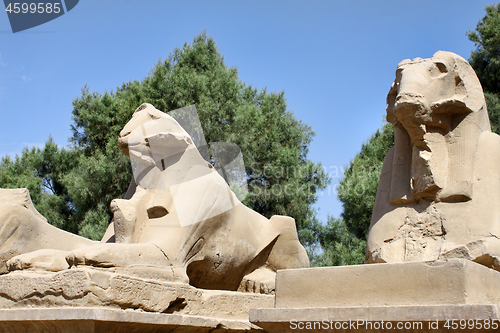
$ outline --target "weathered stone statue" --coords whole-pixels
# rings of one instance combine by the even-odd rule
[[[142,104],[121,132],[119,144],[124,153],[142,164],[141,172],[132,183],[124,199],[117,199],[110,203],[114,218],[102,242],[94,242],[60,230],[48,224],[32,205],[27,191],[13,190],[0,190],[0,196],[5,197],[0,206],[0,257],[4,271],[64,271],[71,267],[81,268],[88,267],[152,279],[182,282],[197,288],[272,293],[274,289],[274,278],[276,269],[308,267],[308,257],[298,240],[294,219],[282,216],[274,216],[269,220],[240,203],[224,180],[210,164],[202,158],[188,133],[171,117],[147,104]]]
[[[499,322],[498,307],[500,303],[500,241],[500,137],[491,132],[484,99],[480,84],[470,65],[460,57],[450,52],[438,52],[430,59],[405,60],[399,64],[394,82],[387,97],[387,119],[394,125],[395,144],[388,153],[383,164],[367,245],[367,263],[374,264],[286,270],[277,273],[275,309],[251,309],[250,321],[270,332],[292,332],[302,329],[312,332],[340,331],[347,332],[390,332],[395,329],[416,332],[448,332],[451,321],[488,323]],[[485,327],[477,325],[468,329],[476,332]],[[356,321],[360,326],[348,326]],[[332,320],[330,327],[325,319]]]
[[[453,53],[439,51],[430,59],[403,60],[398,66],[395,79],[387,97],[387,120],[394,125],[395,143],[385,158],[378,188],[367,245],[367,263],[386,262],[426,261],[458,257],[470,259],[500,271],[500,137],[491,131],[484,97],[480,83],[471,66],[461,57]]]

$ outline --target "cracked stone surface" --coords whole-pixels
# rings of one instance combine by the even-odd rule
[[[249,309],[255,307],[272,307],[274,303],[274,297],[270,295],[224,291],[198,289],[187,284],[141,278],[107,270],[91,268],[74,268],[55,273],[48,273],[21,271],[0,276],[0,309],[34,308],[75,307],[101,307],[115,309],[132,309],[146,312],[169,313],[230,319],[247,320]]]

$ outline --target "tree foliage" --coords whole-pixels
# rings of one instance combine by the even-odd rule
[[[64,149],[59,149],[50,137],[43,149],[38,148],[24,149],[21,156],[16,156],[13,160],[9,157],[4,157],[0,163],[0,188],[19,188],[24,187],[28,188],[33,202],[39,212],[43,215],[54,225],[65,230],[72,232],[78,232],[78,225],[71,217],[75,210],[71,202],[70,195],[63,181],[64,173],[76,166],[75,156],[75,152]]]
[[[382,128],[376,131],[361,148],[361,150],[350,163],[343,176],[337,189],[339,198],[342,203],[343,211],[340,218],[329,217],[327,225],[320,228],[318,236],[323,252],[315,260],[314,264],[320,266],[330,266],[360,264],[364,263],[366,242],[381,171],[385,156],[394,143],[394,133],[392,124],[385,124]]]
[[[177,48],[164,60],[160,60],[145,79],[122,84],[115,92],[98,93],[89,91],[88,87],[83,87],[81,96],[73,101],[71,150],[57,150],[51,142],[50,149],[26,151],[17,160],[4,159],[1,165],[1,178],[7,169],[6,177],[10,179],[0,183],[1,187],[30,187],[37,208],[41,207],[39,196],[61,202],[66,208],[55,206],[52,212],[48,204],[44,214],[65,217],[69,224],[61,223],[57,225],[92,239],[100,239],[112,217],[108,205],[112,199],[123,197],[132,176],[129,159],[118,149],[117,140],[120,131],[140,104],[146,102],[153,104],[158,110],[169,111],[195,103],[207,142],[227,142],[236,144],[241,148],[246,168],[249,194],[243,203],[267,217],[278,214],[291,216],[296,219],[301,240],[308,244],[315,243],[314,231],[318,225],[312,205],[317,200],[317,192],[326,187],[329,180],[321,165],[307,159],[308,148],[315,133],[309,126],[296,119],[288,109],[284,93],[267,92],[244,84],[238,77],[237,69],[227,67],[213,39],[202,32],[191,44],[186,43],[182,48]],[[30,162],[30,158],[40,160],[41,165],[47,164],[46,158],[54,162],[44,168]],[[54,190],[44,193],[42,189],[46,178]],[[58,167],[56,162],[70,156],[70,160]]]
[[[346,228],[355,236],[361,239],[366,239],[369,229],[371,217],[383,162],[384,158],[388,151],[394,144],[394,134],[392,124],[385,124],[381,129],[376,131],[362,147],[360,151],[351,162],[339,184],[338,191],[338,195],[343,207],[342,218],[345,222]]]
[[[470,63],[476,72],[480,80],[484,90],[496,94],[500,94],[500,4],[485,7],[486,14],[478,23],[475,31],[467,31],[468,38],[476,44],[477,49],[471,52]]]
[[[329,216],[326,226],[321,226],[322,230],[319,233],[319,241],[323,251],[321,254],[316,257],[312,263],[315,266],[342,266],[347,265],[362,264],[365,259],[366,240],[357,237],[350,232],[346,225],[344,220]]]
[[[486,14],[478,23],[475,31],[468,31],[467,36],[476,46],[476,50],[472,51],[469,61],[478,76],[484,90],[492,131],[498,134],[500,133],[500,32],[500,4],[485,7]]]

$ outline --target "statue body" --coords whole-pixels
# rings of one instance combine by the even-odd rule
[[[188,133],[171,117],[148,104],[142,104],[120,134],[119,144],[123,152],[139,163],[139,171],[134,178],[124,199],[114,199],[110,205],[114,218],[101,242],[94,242],[54,228],[38,217],[27,222],[25,217],[6,212],[0,218],[5,227],[14,216],[20,216],[14,220],[28,227],[18,233],[27,239],[14,251],[10,251],[8,241],[0,246],[5,261],[14,255],[19,255],[7,261],[5,268],[10,270],[31,269],[43,269],[55,271],[75,266],[86,266],[106,268],[147,277],[185,282],[199,288],[250,291],[269,293],[274,289],[274,278],[276,269],[309,267],[307,254],[298,240],[294,219],[283,216],[274,216],[269,220],[245,206],[239,201],[224,180],[208,162],[202,158]],[[34,243],[29,231],[34,226],[51,229],[40,235],[41,241]],[[11,243],[18,242],[18,235],[10,234]],[[34,214],[31,210],[23,214]]]
[[[430,59],[405,60],[398,65],[396,77],[387,98],[387,120],[394,125],[395,144],[388,153],[384,161],[372,217],[367,246],[367,262],[396,262],[433,260],[456,257],[464,257],[500,270],[498,259],[500,252],[500,188],[500,137],[491,132],[484,96],[478,79],[470,65],[461,57],[453,53],[439,51]]]

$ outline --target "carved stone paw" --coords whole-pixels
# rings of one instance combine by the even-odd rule
[[[15,256],[6,262],[8,271],[24,270],[50,271],[54,272],[61,271],[69,268],[68,264],[66,261],[65,257],[68,253],[67,251],[43,249]]]
[[[110,243],[103,243],[80,248],[70,252],[65,258],[70,266],[90,266],[106,268],[117,267],[127,267],[133,265],[152,265],[162,267],[170,266],[171,262],[163,251],[158,247],[151,243],[124,244]]]
[[[120,257],[114,255],[116,251],[114,251],[114,244],[97,244],[77,249],[70,252],[66,255],[66,259],[67,263],[70,267],[75,266],[80,266],[111,267],[116,266],[117,261],[119,261]]]
[[[498,271],[500,271],[500,239],[493,237],[487,237],[482,239],[473,241],[466,244],[463,244],[447,250],[441,253],[439,259],[464,258],[478,263]]]
[[[239,292],[246,292],[266,294],[275,294],[275,281],[276,273],[268,268],[260,268],[245,276],[242,280],[238,289]]]

